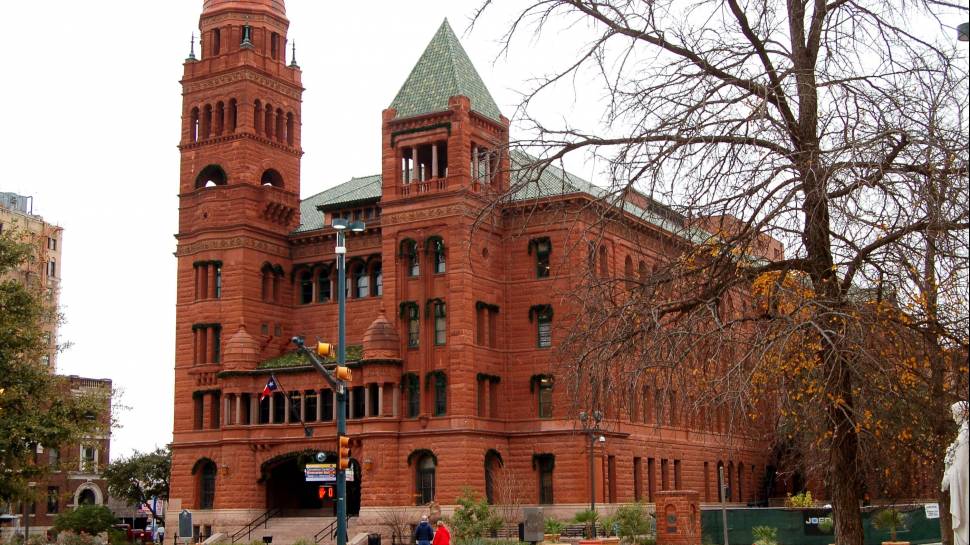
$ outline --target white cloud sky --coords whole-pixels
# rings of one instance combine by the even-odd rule
[[[5,5],[5,81],[0,93],[4,109],[0,143],[4,167],[0,189],[34,196],[34,211],[64,227],[61,305],[67,320],[59,339],[73,344],[58,360],[59,373],[112,379],[128,409],[115,414],[121,423],[112,439],[112,458],[166,444],[172,439],[176,242],[177,223],[182,63],[189,51],[190,34],[197,31],[203,0],[97,0],[33,0]],[[288,0],[289,38],[295,41],[304,81],[302,195],[306,197],[352,177],[380,172],[381,111],[389,104],[443,19],[447,17],[504,113],[509,116],[518,97],[512,89],[531,76],[540,74],[556,44],[532,45],[512,62],[494,61],[507,18],[498,11],[470,34],[464,33],[477,1],[435,0],[352,3]]]
[[[32,0],[5,3],[3,111],[0,139],[3,161],[0,189],[33,196],[35,212],[64,227],[61,304],[67,320],[60,337],[74,345],[59,357],[59,372],[110,379],[124,392],[119,402],[131,408],[116,414],[122,426],[113,433],[112,458],[169,443],[172,427],[175,299],[175,235],[177,223],[182,62],[188,53],[190,35],[197,30],[203,0],[96,0]],[[444,17],[448,18],[502,110],[510,118],[524,83],[567,61],[581,44],[565,45],[550,35],[537,42],[522,40],[509,55],[494,62],[502,35],[518,2],[502,2],[471,34],[464,32],[479,0],[448,0],[341,2],[313,0],[287,0],[291,40],[295,40],[304,82],[302,192],[304,198],[352,177],[379,173],[381,110],[388,105]],[[542,106],[552,120],[568,115],[571,123],[596,120],[594,112],[580,110],[570,95]],[[590,165],[570,164],[578,174],[590,176]]]

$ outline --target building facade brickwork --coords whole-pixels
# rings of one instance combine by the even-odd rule
[[[365,221],[366,232],[348,234],[347,340],[355,371],[350,390],[348,433],[352,437],[353,475],[348,508],[353,515],[389,506],[453,503],[465,486],[499,502],[511,487],[521,503],[578,506],[589,500],[590,447],[565,384],[556,384],[556,364],[570,313],[556,293],[567,293],[589,265],[585,248],[595,189],[569,174],[552,170],[497,209],[488,206],[513,183],[508,119],[489,115],[494,105],[446,21],[394,102],[415,110],[405,118],[390,107],[382,113],[382,171],[300,200],[301,70],[285,56],[287,23],[282,1],[206,1],[201,17],[202,56],[185,61],[181,143],[173,463],[170,514],[191,508],[202,533],[234,530],[269,508],[328,516],[334,507],[316,483],[305,483],[302,468],[319,452],[335,452],[334,399],[324,380],[292,353],[291,336],[336,341],[337,317],[333,217]],[[769,458],[765,443],[724,433],[727,424],[709,425],[667,413],[649,392],[634,411],[608,408],[595,456],[597,502],[652,501],[661,490],[696,490],[702,501],[715,501],[717,466],[731,470],[732,502],[756,501]],[[650,200],[635,194],[629,217],[610,226],[597,241],[595,267],[606,275],[641,274],[682,243],[665,227],[664,212],[649,212]],[[282,389],[262,399],[261,392],[272,374]],[[422,111],[421,104],[447,104],[441,111]],[[448,77],[434,80],[438,65]]]

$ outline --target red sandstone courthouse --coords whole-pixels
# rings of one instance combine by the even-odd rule
[[[322,378],[291,353],[290,336],[336,340],[337,318],[333,217],[365,220],[367,231],[348,238],[348,352],[355,365],[348,415],[354,462],[348,509],[351,515],[388,506],[451,504],[466,486],[497,502],[500,488],[513,482],[525,503],[555,504],[573,512],[589,499],[588,439],[578,431],[577,408],[556,376],[555,364],[566,311],[554,294],[566,291],[587,260],[564,257],[582,236],[584,215],[562,212],[594,200],[595,186],[552,168],[475,226],[485,207],[510,186],[509,126],[447,22],[442,24],[383,116],[381,173],[359,178],[301,200],[301,125],[301,86],[300,67],[286,61],[287,21],[282,0],[205,0],[200,22],[204,49],[184,63],[181,151],[174,452],[171,513],[190,508],[203,531],[230,531],[269,509],[332,516],[332,500],[319,498],[317,483],[305,483],[303,468],[317,452],[335,451],[334,398]],[[609,412],[595,464],[598,502],[652,501],[659,490],[696,489],[702,501],[716,501],[715,474],[721,463],[730,476],[732,502],[758,500],[768,457],[764,444],[741,441],[729,452],[718,428],[692,429],[671,410],[659,423],[649,388],[637,414]],[[597,267],[605,274],[644,274],[660,256],[641,241],[660,240],[682,225],[682,218],[635,194],[618,228],[596,242]],[[284,389],[262,400],[259,395],[272,372]]]

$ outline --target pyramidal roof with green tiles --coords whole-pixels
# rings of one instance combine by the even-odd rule
[[[472,110],[491,119],[499,121],[501,114],[498,107],[459,41],[446,18],[423,53],[389,107],[397,110],[397,117],[402,118],[448,110],[449,97],[461,95],[470,98]]]

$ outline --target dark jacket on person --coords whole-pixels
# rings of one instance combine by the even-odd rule
[[[428,542],[432,541],[434,536],[434,532],[430,524],[426,521],[422,521],[416,528],[414,533],[414,537],[416,541],[421,542]]]

